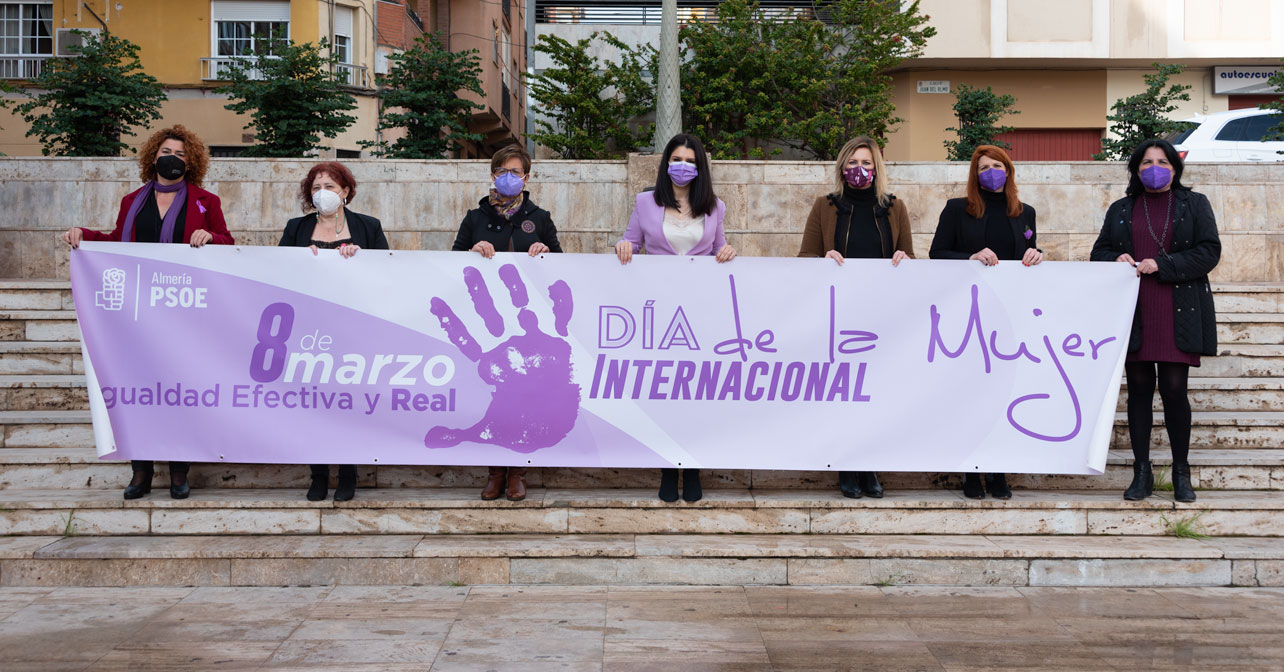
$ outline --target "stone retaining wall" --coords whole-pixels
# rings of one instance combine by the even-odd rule
[[[67,254],[56,234],[71,225],[111,229],[122,197],[139,184],[134,159],[0,158],[0,278],[67,278]],[[347,162],[360,182],[352,209],[381,218],[394,249],[449,249],[462,216],[487,192],[487,161],[425,161],[355,160]],[[1284,223],[1275,208],[1284,206],[1284,165],[1204,164],[1188,166],[1185,182],[1210,197],[1223,239],[1223,258],[1212,279],[1223,282],[1284,282]],[[715,191],[728,204],[727,239],[746,256],[794,256],[812,200],[830,190],[832,163],[727,161],[714,163]],[[535,163],[530,189],[534,200],[552,213],[566,252],[607,253],[626,225],[635,193],[654,181],[658,157],[634,156],[625,161],[580,162],[543,160]],[[1040,245],[1052,260],[1085,260],[1110,202],[1123,195],[1127,173],[1119,163],[1019,163],[1016,170],[1022,200],[1037,208]],[[275,245],[286,220],[299,214],[298,185],[312,162],[300,160],[213,159],[205,186],[221,197],[226,218],[239,244]],[[906,162],[888,164],[893,192],[908,203],[917,253],[925,257],[943,202],[963,193],[967,164]]]

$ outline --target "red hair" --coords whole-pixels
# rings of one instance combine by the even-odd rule
[[[311,168],[301,183],[299,195],[303,212],[309,212],[315,209],[312,200],[312,184],[321,173],[328,175],[342,188],[346,188],[349,192],[347,199],[349,203],[354,200],[357,187],[357,182],[351,171],[339,162],[331,161],[316,164]]]
[[[1008,176],[1004,191],[1007,202],[1007,216],[1012,217],[1018,217],[1023,211],[1023,205],[1019,199],[1013,163],[1008,155],[1002,148],[992,145],[980,145],[974,151],[971,159],[967,187],[967,198],[968,202],[967,213],[971,216],[978,219],[984,215],[985,206],[980,193],[978,175],[978,166],[980,158],[984,156],[1001,162]]]

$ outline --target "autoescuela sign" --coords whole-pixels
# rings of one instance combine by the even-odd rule
[[[1279,68],[1275,66],[1216,66],[1213,74],[1214,84],[1214,94],[1268,94],[1277,93],[1276,89],[1268,84],[1268,80]]]

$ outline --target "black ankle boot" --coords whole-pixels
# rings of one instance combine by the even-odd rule
[[[674,502],[679,498],[678,483],[678,469],[674,468],[666,468],[661,470],[662,474],[661,483],[658,495],[661,500],[667,502]]]
[[[1133,467],[1133,478],[1131,483],[1124,493],[1124,499],[1130,501],[1139,501],[1153,494],[1154,480],[1151,463],[1147,461],[1135,461]]]
[[[1172,480],[1174,491],[1174,499],[1178,502],[1188,503],[1196,501],[1196,495],[1191,482],[1190,467],[1188,463],[1179,464],[1175,463],[1172,466]]]
[[[841,494],[845,497],[854,499],[861,498],[863,495],[857,476],[857,472],[845,471],[839,471],[839,486]]]
[[[334,501],[349,501],[355,496],[356,480],[357,479],[355,465],[344,465],[339,467],[337,483],[334,493]]]
[[[700,478],[700,471],[697,469],[684,469],[682,474],[683,478],[683,484],[682,497],[684,501],[691,502],[696,502],[702,499],[702,486]]]
[[[983,499],[985,494],[980,475],[976,473],[967,473],[964,475],[963,488],[963,493],[965,497],[972,499]]]
[[[123,497],[126,501],[140,498],[150,493],[152,482],[154,475],[154,470],[143,470],[134,470],[131,481],[124,491]]]
[[[860,488],[865,495],[872,498],[882,498],[884,493],[883,488],[880,483],[876,472],[859,472],[858,480]]]
[[[187,472],[170,472],[170,495],[172,499],[180,500],[188,498],[190,491],[190,486],[188,482],[188,476]]]
[[[314,465],[311,477],[311,483],[306,495],[307,501],[321,501],[325,499],[328,493],[328,484],[329,470],[328,465]],[[315,467],[325,466],[324,471]]]
[[[1012,499],[1012,492],[1006,480],[1006,475],[1001,472],[996,474],[986,474],[984,481],[986,489],[991,496],[997,499],[1004,500]]]

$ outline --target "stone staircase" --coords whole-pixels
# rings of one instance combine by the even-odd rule
[[[0,281],[0,585],[246,585],[510,583],[535,584],[826,584],[1071,585],[1284,585],[1284,285],[1217,285],[1221,354],[1192,371],[1193,436],[1192,469],[1200,500],[1180,505],[1164,492],[1145,502],[1125,502],[1119,495],[1131,476],[1122,394],[1108,471],[1102,476],[1015,475],[1016,496],[1009,501],[963,499],[955,474],[884,474],[885,499],[846,500],[837,494],[833,473],[736,470],[705,471],[706,499],[694,504],[662,504],[656,498],[657,473],[617,469],[534,469],[527,501],[482,502],[476,497],[486,474],[484,468],[360,466],[358,498],[348,503],[306,502],[307,468],[299,465],[205,464],[193,466],[191,499],[174,502],[163,492],[169,478],[159,462],[153,495],[126,503],[119,494],[130,476],[127,465],[95,458],[75,319],[68,284],[60,281]],[[1157,463],[1165,463],[1166,435],[1156,428]]]

